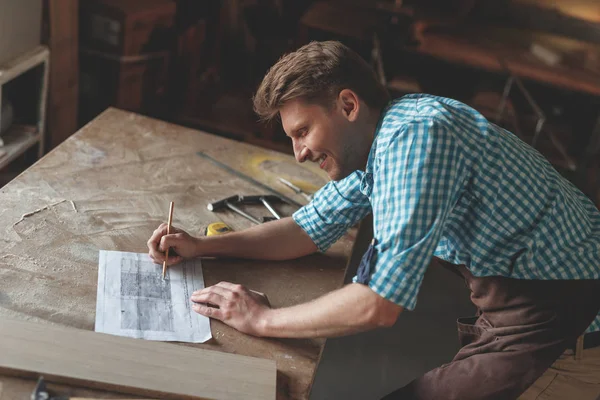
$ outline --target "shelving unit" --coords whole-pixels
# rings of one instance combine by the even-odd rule
[[[4,168],[12,161],[21,155],[34,145],[38,144],[38,158],[44,155],[45,136],[45,113],[48,88],[49,54],[49,50],[44,46],[39,46],[34,49],[7,63],[0,65],[0,110],[2,105],[2,96],[3,88],[12,81],[38,66],[42,65],[42,76],[37,89],[36,120],[33,124],[23,125],[15,124],[10,127],[7,133],[3,134],[0,138],[0,169]]]

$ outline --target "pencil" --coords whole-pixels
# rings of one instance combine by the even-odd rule
[[[168,236],[170,233],[170,228],[171,230],[173,212],[174,206],[174,202],[170,202],[170,207],[168,219],[167,234]],[[163,263],[163,270],[162,274],[164,280],[165,277],[166,271],[168,265],[167,260],[168,262],[169,252],[169,248],[167,248],[165,253],[165,260]]]

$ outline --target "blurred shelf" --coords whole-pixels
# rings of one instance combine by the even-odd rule
[[[14,124],[0,138],[0,169],[4,169],[7,165],[24,153],[35,144],[39,144],[37,154],[40,159],[44,152],[44,139],[47,93],[48,89],[49,57],[49,49],[42,45],[37,47],[11,60],[0,65],[0,110],[2,101],[5,96],[11,101],[10,93],[14,95],[12,100],[16,115],[20,115],[18,124]],[[20,98],[27,101],[16,101]]]
[[[37,128],[33,125],[15,125],[8,129],[8,132],[0,138],[4,141],[4,145],[0,147],[0,169],[4,168],[12,161],[21,155],[27,150],[37,143],[41,143],[41,136],[38,132]]]
[[[0,84],[3,84],[15,78],[39,64],[47,62],[49,55],[49,51],[47,47],[43,46],[39,46],[4,64],[0,65]]]

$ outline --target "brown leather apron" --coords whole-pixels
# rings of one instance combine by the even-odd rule
[[[386,396],[384,400],[401,399],[434,399],[447,400],[515,399],[523,392],[568,348],[574,345],[579,337],[593,321],[600,309],[600,280],[521,280],[502,277],[474,277],[465,266],[457,266],[438,260],[443,266],[461,274],[471,292],[471,300],[478,309],[478,315],[457,320],[459,337],[462,348],[451,362],[427,373],[401,389]]]

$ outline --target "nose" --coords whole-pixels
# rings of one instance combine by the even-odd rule
[[[301,144],[298,140],[294,140],[293,143],[293,149],[296,160],[300,163],[303,163],[306,159],[309,153],[309,149]]]

